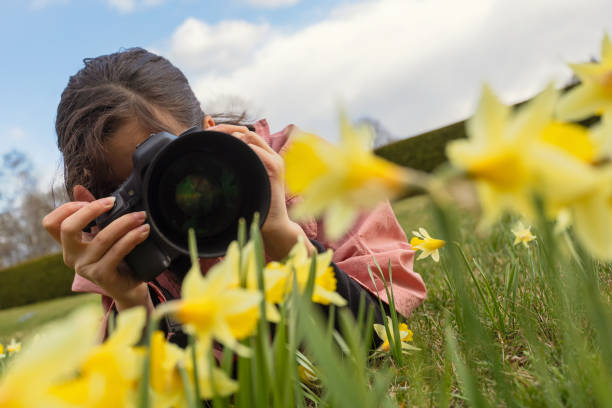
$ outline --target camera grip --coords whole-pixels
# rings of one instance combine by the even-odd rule
[[[143,281],[147,282],[152,280],[169,267],[172,258],[162,250],[154,241],[150,236],[143,242],[135,247],[125,258],[126,263],[128,264],[135,277]]]

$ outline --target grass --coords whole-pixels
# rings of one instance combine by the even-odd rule
[[[6,344],[13,338],[20,340],[26,339],[42,325],[57,319],[65,317],[69,312],[81,306],[88,304],[99,304],[100,300],[100,296],[95,294],[84,294],[50,300],[29,305],[0,310],[0,343]]]
[[[536,406],[609,406],[612,402],[612,315],[611,311],[612,283],[611,266],[589,259],[579,247],[571,248],[564,239],[555,240],[546,224],[534,230],[537,239],[527,247],[511,245],[514,237],[510,231],[514,219],[507,217],[486,236],[476,233],[476,216],[467,210],[447,209],[440,211],[428,197],[415,197],[394,203],[394,209],[402,226],[410,237],[410,230],[425,227],[433,236],[447,239],[447,245],[441,249],[441,262],[436,264],[429,258],[415,262],[415,270],[423,276],[428,288],[428,299],[406,320],[414,335],[414,345],[422,350],[405,356],[398,367],[389,357],[374,362],[374,371],[384,373],[389,365],[394,373],[390,391],[400,406]],[[78,305],[98,302],[98,295],[84,295],[0,311],[0,342],[7,342],[12,336],[20,339],[27,336],[42,323],[63,316]]]
[[[570,249],[562,238],[556,247],[544,226],[534,232],[539,238],[528,247],[511,245],[514,238],[509,229],[516,220],[507,218],[484,237],[477,234],[474,214],[452,210],[442,214],[432,211],[432,203],[428,197],[418,197],[395,203],[394,209],[406,233],[423,226],[434,236],[452,240],[441,251],[441,261],[438,265],[429,259],[415,262],[415,270],[423,276],[428,288],[428,298],[407,321],[414,334],[414,344],[423,350],[404,360],[404,364],[396,369],[394,388],[399,402],[408,406],[609,406],[611,381],[609,361],[612,347],[610,342],[612,278],[610,265],[591,260],[579,248],[575,248],[577,256],[572,258]]]

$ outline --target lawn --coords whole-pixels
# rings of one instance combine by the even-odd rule
[[[415,269],[423,276],[428,288],[428,298],[406,322],[414,334],[413,344],[422,350],[405,355],[401,362],[389,358],[377,359],[372,364],[374,370],[390,365],[394,374],[390,389],[400,406],[605,406],[611,402],[612,320],[610,304],[612,281],[610,266],[590,259],[577,246],[568,245],[567,234],[555,239],[547,225],[532,230],[538,238],[526,247],[512,244],[515,236],[509,231],[515,220],[507,217],[486,236],[476,232],[476,216],[467,210],[447,209],[440,211],[428,197],[415,197],[393,203],[397,215],[410,240],[410,231],[424,226],[433,236],[447,239],[447,245],[440,250],[441,260],[437,264],[429,258],[415,262]],[[99,302],[97,294],[66,298],[0,311],[0,342],[27,337],[38,325],[62,316],[79,305]]]
[[[100,304],[99,295],[91,294],[85,294],[55,299],[29,305],[0,310],[0,343],[6,344],[13,338],[20,340],[28,338],[37,328],[46,323],[64,317],[71,311],[81,306],[88,304]]]

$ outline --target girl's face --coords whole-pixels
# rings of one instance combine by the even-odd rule
[[[133,169],[133,165],[132,156],[137,146],[149,137],[151,133],[144,129],[136,118],[124,122],[105,144],[106,156],[106,160],[113,174],[117,176],[119,184],[127,179]],[[159,119],[172,134],[178,135],[190,128],[180,124],[173,118],[169,115],[159,115]],[[204,121],[203,125],[205,129],[214,125],[214,121],[208,115]]]

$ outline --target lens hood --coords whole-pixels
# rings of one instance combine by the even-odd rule
[[[199,257],[215,257],[223,255],[230,242],[236,239],[239,218],[243,218],[250,224],[256,211],[260,214],[260,227],[265,220],[270,207],[270,183],[265,167],[255,152],[245,143],[233,136],[220,132],[203,130],[181,135],[163,148],[149,165],[144,177],[143,204],[149,218],[151,228],[164,244],[184,254],[188,254],[187,230],[192,227],[196,232]]]

